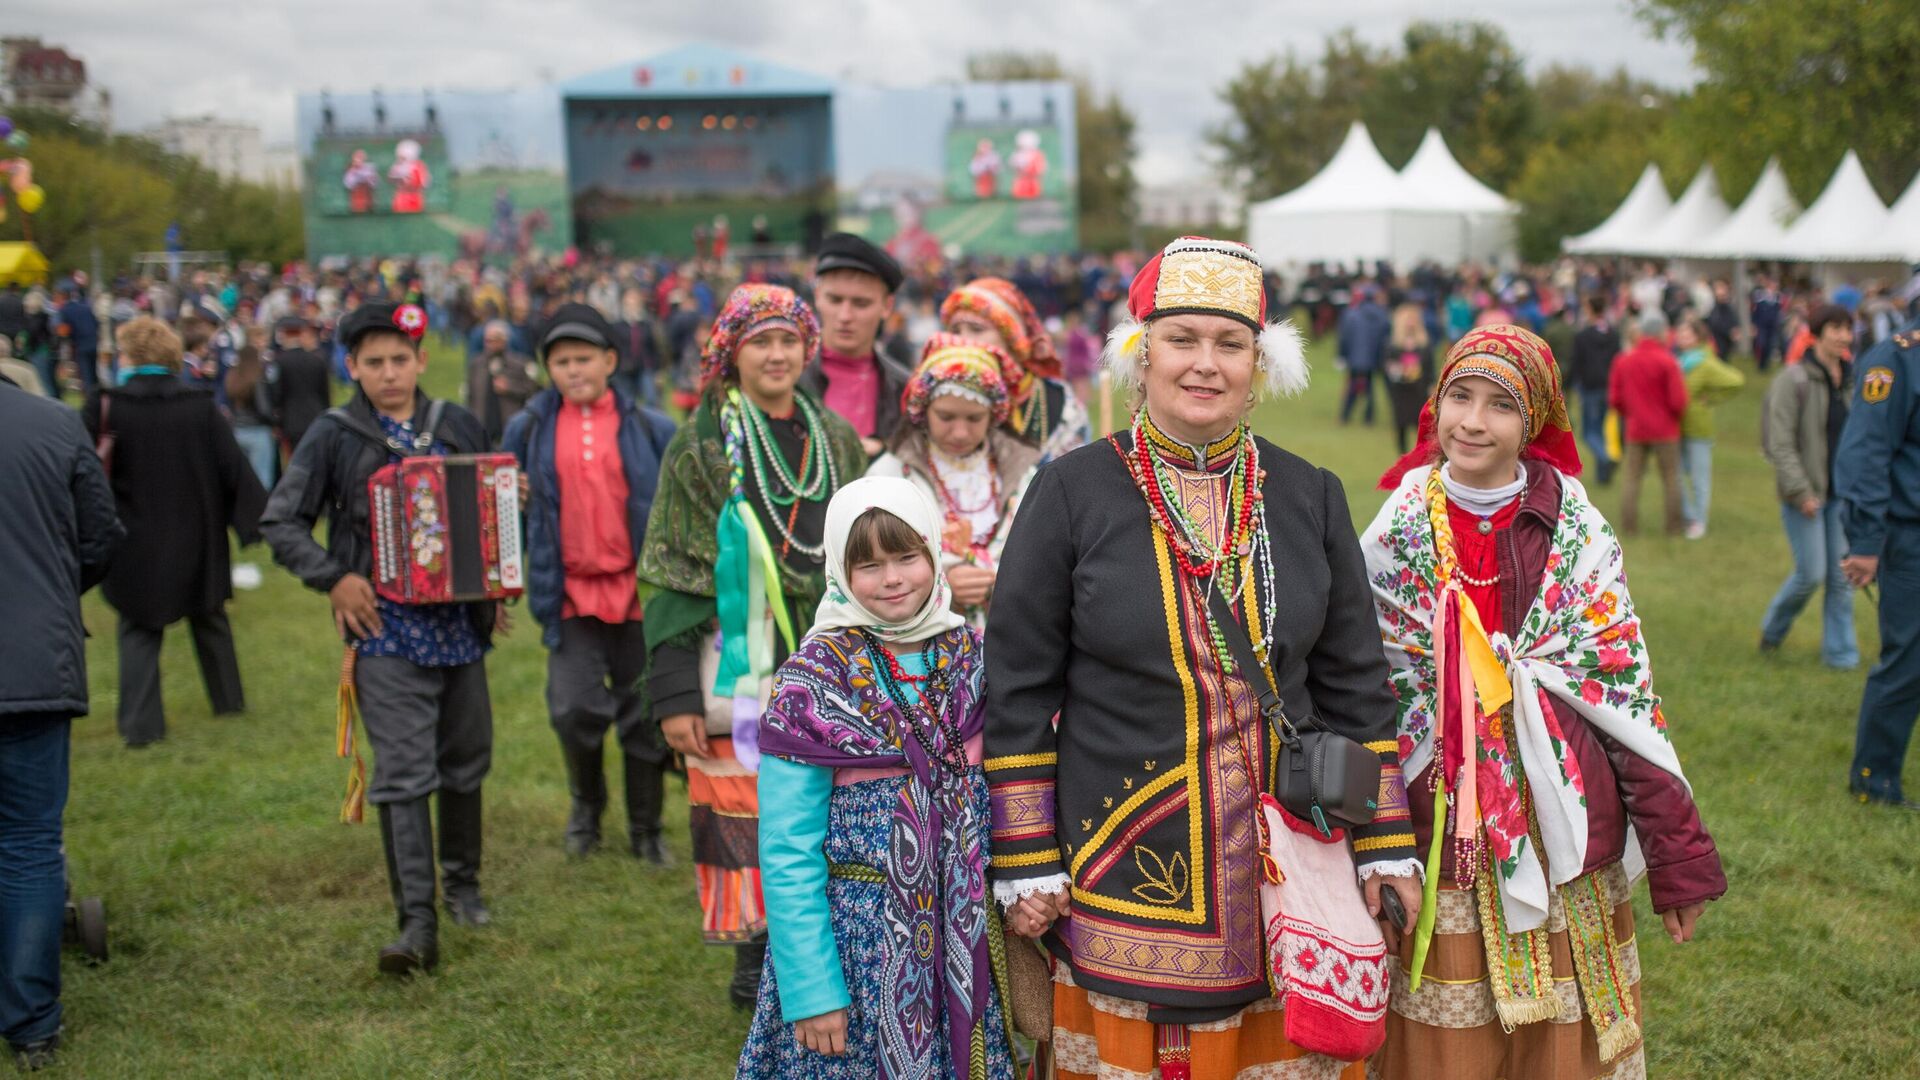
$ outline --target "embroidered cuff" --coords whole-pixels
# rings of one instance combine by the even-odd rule
[[[1363,884],[1368,879],[1375,876],[1411,877],[1424,882],[1424,868],[1417,859],[1408,858],[1386,861],[1364,862],[1357,869],[1358,878]]]
[[[1070,878],[1064,873],[1056,873],[1051,875],[994,881],[993,885],[994,897],[1003,909],[1009,909],[1022,898],[1038,894],[1069,891]]]
[[[1003,781],[990,786],[992,837],[996,851],[1003,846],[1018,848],[1028,846],[1035,841],[1045,841],[1051,846],[1055,845],[1055,816],[1054,781],[1050,778]]]

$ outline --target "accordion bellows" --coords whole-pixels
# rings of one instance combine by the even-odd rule
[[[377,470],[369,479],[369,511],[372,531],[373,583],[377,594],[393,602],[412,605],[493,600],[519,595],[524,588],[517,461],[511,454],[484,454],[411,457]]]

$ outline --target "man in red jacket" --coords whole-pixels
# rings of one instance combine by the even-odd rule
[[[1623,506],[1620,521],[1622,535],[1637,534],[1639,493],[1649,454],[1658,462],[1663,488],[1665,529],[1669,535],[1679,535],[1682,529],[1681,501],[1678,483],[1680,421],[1689,400],[1677,359],[1667,345],[1668,319],[1656,308],[1639,315],[1637,341],[1614,362],[1609,381],[1609,404],[1623,418],[1624,462]]]

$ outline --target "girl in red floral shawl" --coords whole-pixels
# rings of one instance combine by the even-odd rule
[[[1643,1075],[1638,965],[1629,888],[1643,874],[1667,934],[1677,942],[1689,941],[1706,902],[1725,893],[1725,877],[1669,738],[1613,530],[1587,498],[1554,359],[1544,341],[1518,326],[1476,328],[1453,346],[1421,417],[1420,443],[1381,480],[1393,493],[1361,540],[1400,706],[1398,735],[1427,889],[1418,926],[1404,940],[1393,982],[1386,1045],[1373,1062],[1382,1077],[1539,1078],[1554,1080]]]

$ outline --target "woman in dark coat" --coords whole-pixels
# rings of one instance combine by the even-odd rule
[[[130,749],[148,745],[166,734],[159,678],[160,648],[165,627],[186,618],[214,715],[242,712],[244,700],[232,634],[223,606],[232,596],[227,531],[230,527],[244,545],[256,542],[266,493],[207,389],[187,385],[178,377],[183,345],[178,335],[158,319],[142,317],[127,323],[117,334],[125,380],[119,388],[94,395],[83,416],[93,437],[113,441],[108,471],[119,514],[128,531],[127,542],[104,584],[103,594],[119,614],[119,730]]]
[[[1434,351],[1420,305],[1409,303],[1399,306],[1394,312],[1383,364],[1396,435],[1397,452],[1404,455],[1410,449],[1411,437],[1418,428],[1420,411],[1431,391],[1434,377],[1433,366]]]

